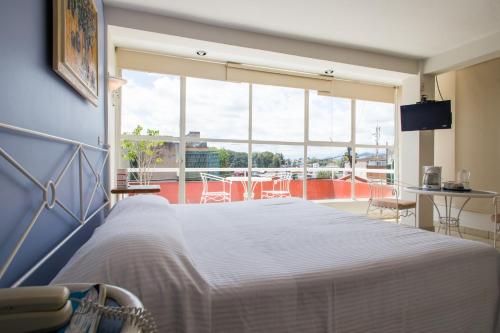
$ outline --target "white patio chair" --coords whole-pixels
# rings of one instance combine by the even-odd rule
[[[499,231],[500,223],[500,213],[498,209],[499,209],[500,200],[500,196],[496,196],[493,200],[493,213],[491,217],[491,221],[492,221],[494,225],[493,232],[494,241],[493,244],[496,249],[497,235],[500,230]]]
[[[273,186],[272,190],[262,190],[262,199],[275,198],[280,198],[291,197],[290,188],[290,183],[292,178],[292,174],[287,172],[287,173],[278,174],[278,176],[273,181]]]
[[[370,196],[366,213],[368,216],[371,211],[379,210],[381,216],[384,209],[385,210],[390,210],[395,212],[395,217],[398,224],[400,223],[400,218],[401,216],[405,217],[413,215],[414,219],[415,227],[417,226],[416,217],[416,201],[406,200],[401,200],[399,197],[399,191],[397,182],[394,184],[387,184],[381,180],[373,180],[369,182]],[[388,187],[391,191],[391,195],[387,195]],[[400,214],[403,210],[404,214]]]
[[[202,189],[202,193],[200,203],[215,202],[231,202],[231,195],[232,181],[226,179],[221,177],[205,173],[200,173],[202,180],[203,185]],[[214,182],[213,187],[217,187],[217,191],[210,191],[210,183]]]

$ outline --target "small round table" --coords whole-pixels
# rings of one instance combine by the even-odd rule
[[[445,234],[450,235],[452,226],[457,228],[458,234],[462,237],[459,227],[460,217],[462,210],[471,198],[492,198],[496,196],[497,192],[472,190],[468,191],[457,191],[441,189],[439,190],[430,190],[417,187],[405,187],[404,190],[408,192],[417,194],[417,200],[419,200],[420,195],[423,195],[429,199],[437,210],[440,224],[439,229],[443,223],[445,226]],[[466,199],[459,209],[459,211],[456,217],[451,217],[452,201],[454,197],[466,198]],[[445,204],[445,215],[442,216],[441,212],[434,200],[434,196],[444,196]]]
[[[229,177],[224,178],[226,179],[235,182],[237,181],[242,183],[243,184],[244,194],[244,198],[248,200],[248,189],[247,184],[248,186],[249,177],[247,176],[231,176]],[[253,176],[251,179],[252,182],[251,187],[251,194],[252,200],[254,196],[254,192],[257,183],[261,183],[261,192],[262,190],[262,183],[272,181],[273,179],[269,177],[263,177]]]

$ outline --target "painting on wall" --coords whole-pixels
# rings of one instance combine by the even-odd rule
[[[83,96],[96,106],[98,105],[98,14],[96,5],[93,0],[53,0],[54,14],[53,69],[65,80]]]

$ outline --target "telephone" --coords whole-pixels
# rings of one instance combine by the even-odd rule
[[[107,287],[116,294],[124,289],[100,284],[96,285],[85,285],[84,290],[71,290],[65,286],[24,287],[5,289],[0,289],[0,332],[45,332],[70,333],[77,332],[96,333],[103,332],[152,333],[157,331],[154,321],[149,313],[141,307],[106,306],[107,292]],[[120,301],[120,297],[109,296]],[[82,285],[75,285],[80,289]]]

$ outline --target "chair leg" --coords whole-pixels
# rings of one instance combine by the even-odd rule
[[[494,224],[494,241],[493,245],[494,243],[494,247],[496,250],[496,246],[497,232],[497,226],[495,222]]]
[[[400,208],[396,209],[396,221],[398,225],[400,222],[399,209]]]
[[[414,211],[414,227],[417,228],[418,228],[417,221],[416,208]]]

